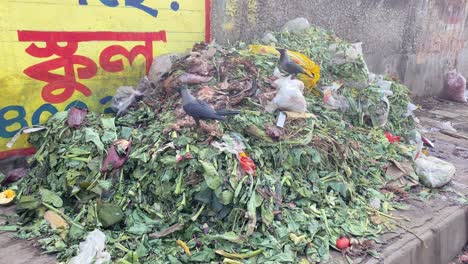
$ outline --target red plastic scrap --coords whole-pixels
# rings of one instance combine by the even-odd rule
[[[241,152],[238,156],[238,158],[241,164],[241,166],[246,173],[250,175],[255,176],[256,172],[256,166],[254,162],[245,152]]]
[[[394,136],[389,132],[385,132],[385,136],[391,144],[392,144],[396,142],[401,142],[401,137],[399,136]]]

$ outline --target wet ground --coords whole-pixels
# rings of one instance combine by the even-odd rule
[[[465,213],[468,217],[468,206],[464,203],[468,193],[468,104],[453,103],[436,99],[432,99],[418,102],[422,108],[415,112],[420,121],[420,127],[424,135],[434,142],[435,148],[429,150],[428,154],[453,163],[458,169],[452,182],[440,190],[432,191],[416,187],[414,192],[424,191],[420,194],[410,194],[410,198],[407,200],[408,208],[392,213],[397,217],[408,219],[400,221],[393,231],[382,236],[377,248],[380,253],[380,259],[368,257],[355,259],[354,263],[441,264],[447,263],[453,258],[452,264],[459,263],[455,257],[461,254],[463,246],[458,246],[468,240],[468,218],[455,218]],[[13,238],[11,233],[0,233],[0,264],[14,264],[33,263],[38,264],[55,263],[54,258],[48,256],[40,255],[39,250],[34,247],[34,242],[17,240]],[[340,254],[336,253],[330,263],[345,263]],[[0,220],[2,214],[8,214],[12,212],[12,208],[0,208]]]

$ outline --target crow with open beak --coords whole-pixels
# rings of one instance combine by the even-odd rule
[[[195,121],[198,127],[200,125],[199,120],[213,120],[226,121],[226,116],[235,115],[239,114],[241,111],[228,111],[230,110],[215,111],[209,104],[204,101],[198,99],[193,96],[188,89],[187,86],[181,86],[176,90],[181,94],[183,103],[183,108],[187,115],[191,116]]]

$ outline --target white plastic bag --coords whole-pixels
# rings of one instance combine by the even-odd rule
[[[455,165],[432,156],[428,157],[423,155],[423,156],[415,160],[416,170],[415,168],[416,173],[419,177],[421,182],[427,187],[432,188],[438,188],[443,186],[449,182],[453,177],[456,171]]]
[[[307,111],[307,103],[305,99],[303,94],[304,88],[304,84],[302,81],[295,79],[291,79],[291,76],[280,78],[273,82],[273,86],[277,88],[277,94],[270,104],[265,108],[269,112],[273,112],[277,109],[280,109],[288,111],[295,112],[303,113]]]
[[[89,233],[85,241],[80,243],[79,246],[78,255],[74,257],[70,260],[69,264],[102,264],[107,262],[111,260],[111,257],[109,253],[105,251],[105,245],[106,237],[104,233],[99,230],[95,229],[95,230]]]

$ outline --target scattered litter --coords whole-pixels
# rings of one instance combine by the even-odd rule
[[[443,186],[449,182],[453,177],[456,171],[455,165],[432,156],[427,157],[423,156],[415,160],[415,170],[419,177],[421,181],[426,187],[433,188],[439,188]]]
[[[238,159],[241,165],[241,166],[246,173],[250,175],[255,176],[256,166],[254,162],[245,152],[241,152],[238,156]]]
[[[426,137],[422,136],[422,139],[425,147],[435,148],[435,146],[433,142],[429,139]]]
[[[157,74],[158,81],[143,77],[138,87],[121,88],[113,107],[121,114],[115,118],[89,111],[79,127],[70,130],[66,122],[68,112],[58,112],[45,124],[46,130],[30,134],[29,141],[37,149],[26,177],[16,184],[20,196],[15,203],[23,219],[17,235],[25,240],[40,236],[38,243],[47,252],[55,252],[59,261],[67,261],[76,254],[76,243],[87,238],[85,230],[102,229],[110,240],[107,247],[113,262],[154,263],[222,262],[225,258],[239,263],[245,256],[251,263],[301,262],[304,251],[311,262],[322,262],[328,259],[332,248],[343,234],[363,242],[356,246],[355,254],[375,254],[365,240],[379,236],[389,226],[391,206],[408,195],[400,186],[402,180],[416,181],[412,174],[403,164],[411,163],[422,139],[410,141],[415,124],[411,116],[405,117],[410,99],[408,88],[401,84],[368,73],[359,45],[352,46],[322,29],[311,27],[300,33],[271,33],[279,41],[275,46],[287,48],[292,60],[314,76],[300,74],[297,80],[277,75],[278,53],[274,47],[258,45],[233,45],[228,48],[213,44],[197,43],[187,55],[171,62],[171,66]],[[190,82],[190,91],[218,111],[222,109],[240,109],[238,113],[224,122],[202,122],[198,128],[193,119],[185,115],[180,95],[175,90],[185,78]],[[318,89],[334,83],[341,84],[332,97],[346,102],[348,106],[335,109],[327,107]],[[51,210],[69,224],[66,236],[44,223],[44,212]],[[105,235],[101,233],[99,246],[86,254],[91,259],[105,248]],[[401,142],[389,145],[385,139],[385,130],[401,136]],[[385,117],[385,129],[380,128],[381,120],[374,124],[369,115],[374,112]],[[344,64],[337,64],[329,61],[339,51],[344,51]],[[265,111],[271,101],[279,115]],[[389,164],[395,165],[397,172],[383,169]],[[74,263],[88,263],[84,260],[74,258]],[[392,192],[396,195],[382,195],[381,191]],[[328,49],[334,44],[338,45],[335,52]],[[103,253],[105,259],[110,259],[109,253]]]
[[[79,246],[78,255],[74,257],[70,260],[69,264],[104,264],[112,259],[109,253],[105,251],[106,235],[99,230],[95,229],[94,231],[90,232],[87,236],[85,241],[80,243]]]
[[[283,128],[285,124],[287,115],[282,111],[280,112],[279,112],[276,125],[281,128]]]
[[[345,83],[346,85],[354,87],[361,90],[367,88],[369,85],[370,73],[367,66],[366,62],[364,60],[362,48],[362,43],[355,43],[350,45],[342,43],[334,43],[329,46],[329,51],[333,53],[333,57],[330,62],[335,65],[340,66],[345,66],[351,64],[359,64],[361,67],[360,72],[351,78],[350,79],[346,78]]]
[[[345,112],[349,109],[349,104],[346,98],[342,95],[338,94],[339,87],[340,89],[344,83],[342,82],[335,82],[330,86],[326,86],[322,88],[323,96],[323,102],[328,109],[338,110],[341,112]]]
[[[445,122],[442,122],[440,123],[438,128],[442,130],[443,130],[454,133],[459,132],[451,125],[453,124],[449,121]]]

